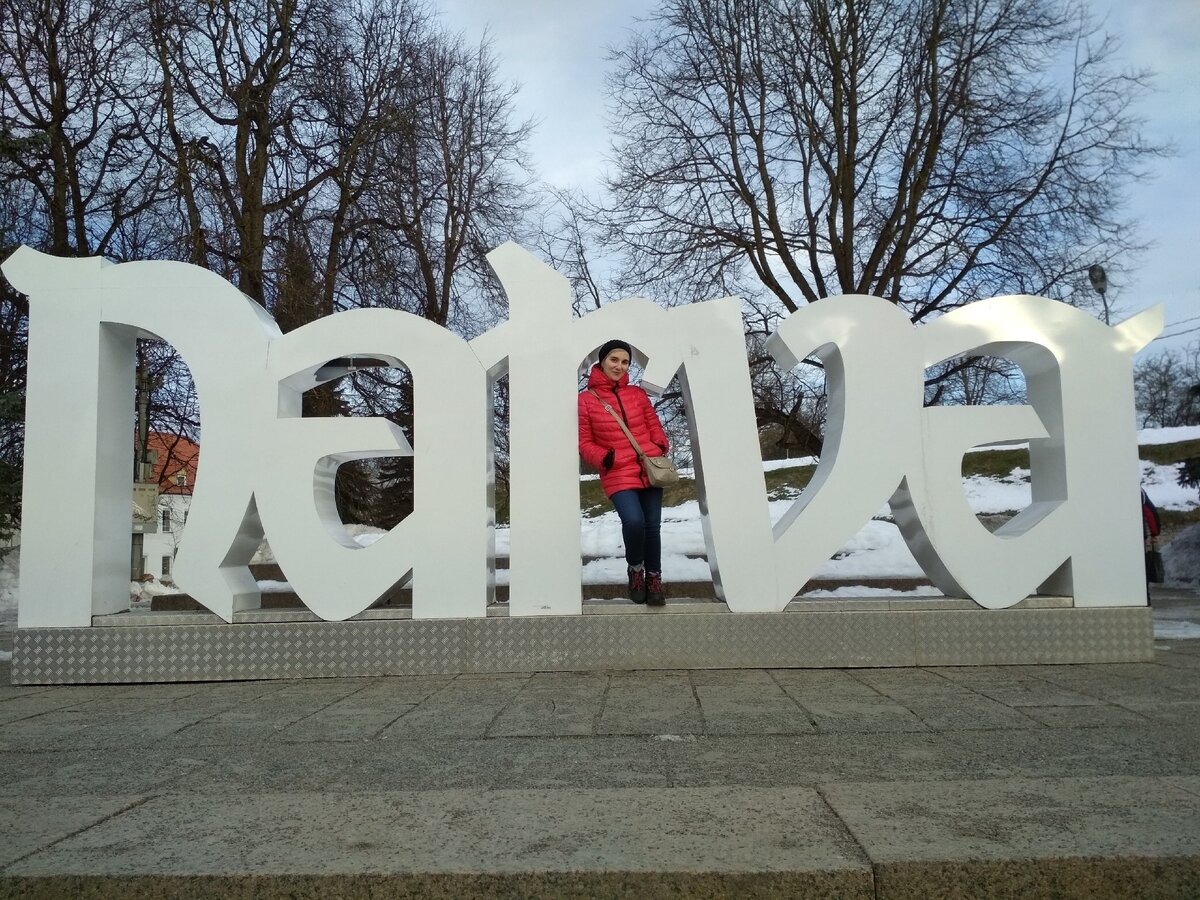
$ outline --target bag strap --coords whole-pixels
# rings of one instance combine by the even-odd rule
[[[645,455],[640,446],[629,430],[622,418],[613,410],[611,406],[598,395],[595,390],[589,388],[587,391],[593,395],[617,422],[631,443],[639,459]]]

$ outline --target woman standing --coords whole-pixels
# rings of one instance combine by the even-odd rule
[[[579,452],[584,461],[599,471],[602,488],[613,504],[622,523],[630,595],[633,602],[659,606],[665,603],[661,574],[661,545],[660,530],[662,489],[650,487],[633,446],[614,416],[619,416],[647,456],[666,455],[669,442],[645,390],[629,383],[630,344],[619,340],[610,340],[600,348],[599,361],[590,372],[587,389],[578,395]]]

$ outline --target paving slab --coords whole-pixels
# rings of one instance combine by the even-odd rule
[[[1002,776],[1015,774],[1001,761],[983,759],[946,735],[934,733],[784,735],[720,736],[658,743],[655,753],[668,763],[674,785],[736,783],[759,786],[772,785],[808,785],[834,780],[896,780]]]
[[[817,731],[825,733],[884,733],[902,731],[928,731],[931,727],[911,709],[883,698],[876,702],[840,701],[821,702],[814,700],[806,700],[801,704],[815,724]]]
[[[865,669],[851,673],[854,678],[880,694],[898,702],[933,704],[975,698],[982,695],[966,686],[941,675],[939,669],[910,667],[889,669]]]
[[[1169,881],[1175,890],[1200,883],[1200,809],[1195,796],[1166,780],[1146,776],[1066,779],[1001,779],[937,782],[835,784],[822,786],[821,792],[878,869],[880,897],[959,896],[969,882],[973,896],[991,896],[999,881],[1007,892],[1014,888],[1010,874],[1033,861],[1047,861],[1076,860],[1124,860],[1131,864],[1083,877],[1069,896],[1189,896],[1162,892],[1168,884],[1155,882],[1147,895],[1145,877],[1159,868],[1172,872]],[[1046,896],[1044,884],[1027,884],[1032,896]],[[917,885],[905,873],[915,864],[922,877]]]
[[[770,669],[769,673],[785,692],[803,702],[816,697],[828,701],[845,699],[854,700],[865,700],[878,699],[883,696],[879,691],[864,682],[853,670],[835,669]]]
[[[794,734],[815,731],[817,725],[800,704],[785,692],[766,671],[731,671],[716,670],[691,672],[693,689],[703,717],[703,732],[710,735],[729,734]]]
[[[460,743],[373,740],[361,742],[262,743],[246,747],[203,746],[188,751],[188,757],[200,759],[203,764],[181,774],[171,787],[177,793],[234,795],[263,793],[380,790],[432,790],[490,787],[494,782],[488,756],[464,752]]]
[[[22,876],[86,874],[109,875],[352,874],[382,872],[445,873],[495,873],[599,871],[652,872],[820,871],[854,873],[866,883],[871,871],[861,851],[815,790],[807,788],[774,789],[719,788],[663,791],[656,789],[381,792],[350,794],[296,792],[222,797],[154,798],[21,859],[4,874]]]
[[[180,779],[195,768],[204,764],[203,760],[184,755],[149,753],[143,748],[106,749],[63,749],[52,752],[16,753],[0,753],[0,792],[9,797],[52,797],[88,795],[115,796],[127,794],[148,795],[175,789]],[[207,780],[211,783],[215,778],[210,774]]]
[[[955,667],[951,668],[934,668],[929,671],[958,685],[1008,706],[1020,708],[1035,706],[1095,706],[1103,703],[1098,698],[1062,687],[1044,678],[1029,674],[1029,670],[1016,671],[1010,667]]]
[[[1200,739],[1200,697],[1194,699],[1161,701],[1156,699],[1148,700],[1127,699],[1123,701],[1122,706],[1148,719],[1175,726],[1184,731],[1190,732],[1195,738]]]
[[[38,798],[20,797],[0,797],[0,867],[8,866],[39,851],[56,845],[144,802],[147,797],[134,795],[100,797],[92,795],[87,797]]]
[[[370,739],[394,724],[430,695],[445,686],[450,679],[424,679],[418,685],[394,684],[384,680],[365,681],[357,689],[333,699],[330,703],[282,729],[274,736],[274,740],[283,742],[334,741],[361,741]]]
[[[597,732],[604,734],[665,734],[678,735],[704,733],[703,715],[687,672],[658,672],[640,671],[612,674],[604,709],[597,723]]]
[[[1168,776],[1161,779],[1163,782],[1168,783],[1177,788],[1188,793],[1200,796],[1200,776]]]
[[[71,708],[89,702],[76,696],[68,696],[60,690],[51,688],[44,688],[29,692],[19,689],[9,689],[13,692],[0,699],[0,725],[33,717],[52,711]]]
[[[596,723],[603,711],[611,677],[603,673],[538,673],[529,678],[520,691],[490,724],[487,734],[494,737],[587,735],[595,733]]]
[[[1040,728],[1040,723],[1026,714],[1023,709],[1010,707],[980,695],[972,697],[949,695],[941,700],[926,697],[904,700],[903,704],[922,722],[931,730],[940,731]]]
[[[518,694],[529,679],[529,675],[498,675],[494,676],[465,676],[452,679],[380,733],[381,738],[387,740],[445,740],[461,738],[482,738],[503,710]]]
[[[781,689],[801,707],[819,732],[873,733],[899,731],[927,731],[928,726],[913,710],[885,695],[850,672],[841,670],[772,670],[771,675]]]
[[[1019,667],[1022,671],[1032,671],[1036,677],[1068,690],[1109,703],[1120,703],[1127,700],[1143,700],[1152,695],[1167,699],[1188,699],[1200,693],[1200,670],[1170,670],[1160,666],[1148,667],[1142,664],[1130,663],[1123,667],[1099,665]]]
[[[1145,723],[1149,717],[1127,708],[1101,704],[1085,705],[1070,704],[1063,706],[1023,706],[1019,709],[1026,717],[1051,728],[1087,728],[1121,726],[1137,727]]]
[[[1200,808],[1192,796],[1169,782],[1157,778],[1112,776],[1103,778],[966,780],[934,782],[833,784],[821,786],[822,794],[852,832],[869,857],[876,862],[1031,858],[1107,856],[1200,856]]]
[[[159,898],[475,897],[784,898],[1200,898],[1200,641],[1170,641],[1146,664],[826,670],[759,669],[353,678],[181,684],[14,688],[0,663],[0,798],[0,897]]]
[[[463,748],[466,753],[477,754],[488,760],[496,785],[502,787],[525,788],[542,787],[596,789],[611,787],[641,787],[668,788],[676,786],[675,771],[671,758],[662,752],[663,742],[652,736],[640,735],[600,735],[584,737],[558,737],[551,739],[528,737],[494,739]],[[716,782],[721,785],[730,783],[725,780]]]
[[[1128,775],[1181,775],[1200,774],[1200,753],[1196,744],[1190,743],[1171,728],[1147,723],[1147,725],[1085,728],[1051,728],[983,732],[963,731],[944,734],[945,739],[976,759],[981,767],[1003,768],[1013,775],[1059,777]]]
[[[217,702],[211,707],[201,703],[200,708],[205,715],[174,730],[166,737],[172,745],[182,748],[201,746],[241,746],[274,739],[297,723],[321,712],[363,688],[365,682],[355,679],[289,683],[265,694],[240,696],[235,693],[219,692]],[[181,701],[179,708],[184,716],[197,706]]]

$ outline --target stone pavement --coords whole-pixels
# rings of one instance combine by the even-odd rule
[[[227,898],[531,897],[1028,898],[1200,898],[1200,640],[1159,641],[1154,663],[1028,667],[624,672],[103,686],[13,687],[7,663],[0,663],[0,897]],[[1176,618],[1200,615],[1200,599],[1167,597]],[[0,650],[11,649],[11,632],[0,632]]]

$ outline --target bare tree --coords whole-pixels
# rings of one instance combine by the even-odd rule
[[[1133,105],[1148,86],[1148,74],[1118,69],[1116,43],[1096,27],[1075,0],[667,0],[626,45],[614,51],[612,127],[616,137],[604,239],[627,258],[626,283],[691,301],[734,292],[747,297],[746,327],[761,426],[782,429],[782,438],[820,431],[824,409],[819,370],[788,379],[757,349],[780,315],[831,295],[855,293],[883,296],[920,322],[977,299],[1001,293],[1041,293],[1082,305],[1095,301],[1083,272],[1097,260],[1114,269],[1138,245],[1121,212],[1123,191],[1160,149],[1143,138]],[[958,359],[930,370],[931,402],[954,402],[1003,383],[1002,372]]]
[[[167,138],[156,149],[171,165],[186,218],[187,258],[236,279],[242,291],[262,304],[268,301],[266,266],[270,217],[293,208],[331,176],[331,164],[316,148],[327,136],[326,123],[316,114],[305,90],[320,77],[329,36],[339,32],[333,6],[324,0],[218,0],[202,4],[174,4],[158,0],[147,0],[145,19],[149,54],[158,64],[162,122]]]
[[[1141,427],[1155,427],[1164,428],[1200,424],[1200,343],[1194,343],[1183,349],[1168,349],[1139,360],[1135,367],[1134,376],[1135,398]]]
[[[129,3],[88,0],[0,0],[0,130],[12,138],[26,141],[22,152],[7,159],[13,176],[25,182],[35,206],[22,239],[52,253],[68,256],[102,254],[121,258],[125,248],[118,238],[127,224],[159,202],[164,184],[158,164],[144,152],[134,125],[133,109],[151,100],[150,83],[134,46]]]
[[[385,174],[386,148],[396,133],[411,133],[418,117],[417,105],[430,89],[420,83],[416,63],[428,42],[437,39],[425,8],[417,3],[396,3],[391,0],[363,0],[341,11],[336,28],[324,37],[321,66],[313,70],[301,89],[312,119],[323,123],[324,137],[305,148],[309,171],[328,171],[328,179],[296,204],[287,216],[286,241],[303,241],[312,260],[312,274],[317,280],[314,317],[364,304],[352,274],[370,261],[370,229],[378,224],[366,199]]]
[[[578,317],[599,308],[608,300],[617,299],[618,284],[611,271],[598,271],[596,260],[601,258],[600,246],[602,237],[597,226],[597,209],[594,203],[579,192],[552,189],[547,193],[548,206],[543,212],[535,240],[536,248],[551,266],[567,278],[572,287],[574,312]]]
[[[421,4],[366,0],[341,8],[320,0],[226,0],[193,7],[145,0],[146,52],[159,73],[159,119],[148,124],[146,134],[163,136],[151,145],[175,174],[181,256],[236,279],[243,291],[270,309],[285,332],[357,303],[353,295],[338,299],[361,218],[361,193],[374,179],[380,140],[402,116],[403,88],[410,80],[408,58],[428,33]],[[341,468],[337,482],[338,507],[345,521],[363,521],[372,491],[359,466]],[[353,405],[342,385],[323,385],[305,395],[302,413],[307,416],[345,415]]]
[[[488,43],[470,46],[460,38],[435,32],[410,61],[411,81],[391,128],[381,137],[379,162],[372,183],[361,197],[362,222],[354,238],[364,251],[352,256],[346,274],[361,304],[407,310],[469,337],[486,329],[503,314],[503,301],[486,266],[486,251],[523,231],[533,202],[524,157],[529,123],[513,124],[514,87],[501,81]],[[355,375],[355,384],[369,410],[388,415],[413,439],[413,384],[408,371],[379,370]],[[381,467],[387,488],[381,496],[380,523],[391,525],[411,509],[412,460],[395,459]]]
[[[177,5],[162,0],[0,0],[0,160],[5,178],[0,194],[0,223],[4,243],[31,243],[56,254],[179,258],[217,271],[274,313],[286,331],[347,307],[378,306],[408,310],[468,336],[490,326],[503,312],[503,297],[491,281],[483,253],[519,232],[532,202],[522,156],[529,125],[511,123],[514,87],[501,82],[488,44],[472,46],[437,29],[423,0],[217,0]],[[180,358],[166,345],[143,343],[139,383],[149,393],[147,426],[199,439],[194,387]],[[305,396],[305,415],[383,414],[411,425],[412,387],[404,372],[362,372]],[[26,319],[20,296],[0,295],[1,361],[20,356]],[[338,493],[344,515],[367,508],[371,486],[361,479]]]
[[[521,229],[532,204],[525,168],[525,144],[531,125],[512,123],[515,87],[501,81],[489,44],[468,45],[459,38],[442,33],[430,37],[412,62],[413,88],[405,107],[409,116],[384,137],[378,182],[363,200],[375,220],[369,228],[390,280],[401,289],[393,299],[377,296],[379,305],[409,304],[406,308],[430,320],[470,334],[492,323],[481,303],[500,298],[486,293],[491,284],[484,253]]]
[[[0,539],[7,539],[19,526],[20,518],[23,463],[24,410],[26,368],[25,363],[28,332],[28,309],[26,299],[5,281],[0,283]],[[6,240],[0,247],[0,253],[6,254],[16,247],[8,246]]]
[[[851,0],[668,0],[640,34],[615,53],[613,128],[617,137],[608,238],[628,252],[635,279],[684,276],[697,297],[734,283],[783,311],[839,293],[875,294],[902,306],[916,322],[992,293],[1027,292],[1090,303],[1082,273],[1095,260],[1116,266],[1136,240],[1120,213],[1122,192],[1157,148],[1143,138],[1132,106],[1147,85],[1147,75],[1116,69],[1115,41],[1098,31],[1075,0]]]
[[[0,251],[5,255],[23,243],[61,256],[103,255],[122,260],[161,250],[158,230],[148,225],[169,186],[158,160],[144,151],[135,111],[154,104],[153,83],[137,50],[129,1],[103,3],[85,0],[0,0]],[[29,311],[25,299],[6,284],[0,289],[0,531],[14,526],[18,515],[24,427],[25,355]]]

